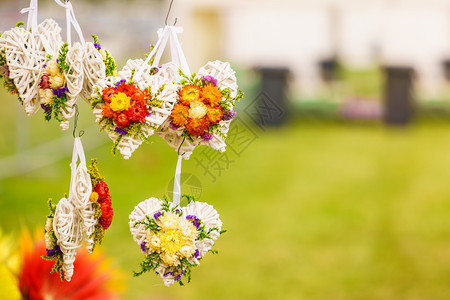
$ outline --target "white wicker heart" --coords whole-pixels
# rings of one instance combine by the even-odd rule
[[[8,79],[12,80],[14,87],[9,91],[17,92],[24,111],[27,115],[31,115],[38,110],[38,94],[39,78],[41,67],[45,60],[45,52],[43,52],[40,40],[33,36],[32,33],[22,28],[16,27],[2,34],[0,38],[0,49],[6,62]]]
[[[155,130],[168,118],[176,100],[176,93],[177,85],[166,78],[166,74],[172,72],[167,67],[157,68],[152,68],[141,60],[129,60],[119,73],[119,77],[108,77],[104,80],[99,80],[92,95],[89,99],[98,124],[101,126],[101,130],[106,130],[110,139],[114,141],[113,153],[117,148],[125,159],[129,159],[134,151],[150,136],[154,134]],[[133,75],[137,69],[143,69],[143,74],[137,82],[133,81]]]
[[[50,214],[47,219],[45,229],[46,255],[44,259],[55,261],[53,271],[59,272],[62,280],[70,281],[74,272],[74,266],[73,266],[78,248],[82,247],[84,240],[86,243],[86,249],[91,253],[96,245],[101,243],[104,235],[104,231],[110,226],[113,215],[113,210],[111,206],[111,200],[108,187],[100,175],[96,166],[96,160],[92,160],[91,166],[87,169],[80,138],[76,138],[74,144],[74,152],[71,166],[72,172],[69,197],[61,199],[56,206],[49,199]],[[77,162],[78,156],[80,161],[77,168]]]
[[[226,144],[225,141],[231,121],[235,115],[234,106],[236,101],[242,98],[243,94],[238,89],[234,70],[232,70],[229,63],[216,60],[208,63],[200,69],[198,73],[190,77],[185,76],[181,81],[177,96],[177,102],[172,111],[171,115],[161,127],[157,130],[157,135],[163,138],[173,148],[183,154],[183,158],[188,159],[192,153],[193,149],[199,145],[206,145],[221,152],[225,151]]]
[[[183,284],[181,280],[183,276],[190,282],[191,268],[197,266],[208,251],[216,252],[212,248],[215,242],[221,233],[222,222],[218,213],[211,205],[201,202],[192,201],[185,207],[175,207],[168,202],[155,198],[150,198],[137,205],[129,217],[129,226],[133,239],[140,247],[145,256],[140,272],[135,272],[136,277],[148,271],[154,271],[161,277],[165,285],[169,286],[176,282]]]

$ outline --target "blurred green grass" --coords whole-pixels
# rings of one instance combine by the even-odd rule
[[[107,180],[113,199],[115,217],[101,248],[126,272],[128,288],[123,299],[425,299],[447,299],[450,294],[450,191],[450,124],[443,122],[419,122],[408,128],[387,129],[378,124],[359,126],[333,122],[296,122],[282,128],[263,131],[253,128],[259,137],[243,152],[232,157],[234,161],[214,182],[194,163],[201,150],[197,149],[190,160],[183,163],[183,171],[197,175],[202,185],[201,200],[215,205],[228,231],[217,242],[218,256],[208,254],[200,266],[193,270],[193,280],[188,286],[165,288],[157,275],[147,274],[139,278],[131,278],[131,271],[137,269],[142,254],[131,238],[128,228],[128,215],[139,202],[152,196],[159,197],[167,193],[168,184],[173,177],[176,163],[176,153],[160,140],[154,138],[155,143],[142,145],[128,161],[110,154],[111,144],[105,134],[88,127],[94,120],[86,105],[81,104],[80,128],[85,129],[84,143],[91,138],[104,140],[103,146],[85,151],[88,157],[98,157],[100,170]],[[50,197],[57,200],[68,190],[70,174],[69,166],[71,151],[67,151],[66,159],[44,168],[0,181],[0,226],[7,232],[17,233],[23,228],[43,226],[47,212],[46,200]],[[12,96],[1,94],[2,108],[0,112],[1,139],[0,154],[2,158],[15,153],[17,122],[25,124],[30,131],[30,143],[16,147],[30,147],[57,137],[70,136],[72,132],[60,133],[56,123],[45,123],[39,113],[28,119],[22,112],[15,113],[18,105]]]

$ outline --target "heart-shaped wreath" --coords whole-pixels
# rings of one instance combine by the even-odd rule
[[[176,92],[177,86],[167,78],[172,77],[175,70],[167,66],[159,68],[152,68],[142,60],[129,60],[123,69],[119,73],[119,77],[108,77],[104,80],[99,80],[89,101],[96,117],[96,121],[114,142],[113,153],[117,148],[125,159],[129,159],[131,155],[149,136],[153,135],[155,131],[169,116],[176,101]],[[143,70],[142,75],[138,82],[132,79],[137,68]]]
[[[191,277],[191,268],[197,266],[208,251],[218,253],[212,249],[215,242],[222,233],[222,222],[218,213],[212,206],[206,203],[194,201],[193,197],[185,196],[188,200],[188,205],[184,207],[178,207],[171,204],[165,197],[163,201],[152,197],[138,204],[129,217],[130,230],[134,240],[140,247],[145,256],[144,260],[141,264],[141,270],[133,275],[138,276],[148,271],[153,271],[160,275],[165,285],[169,286],[176,282],[183,286],[182,279],[183,275],[190,283]]]
[[[232,70],[229,63],[216,60],[213,62],[209,62],[197,72],[188,77],[180,71],[182,78],[177,93],[177,102],[172,111],[170,116],[157,132],[167,143],[177,151],[182,150],[184,158],[188,159],[196,145],[206,145],[221,152],[225,151],[226,144],[225,141],[231,121],[237,113],[234,110],[235,103],[243,97],[243,93],[238,88],[234,70]]]

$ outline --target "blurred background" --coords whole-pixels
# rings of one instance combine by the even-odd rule
[[[110,187],[115,217],[101,248],[115,268],[123,270],[121,299],[448,299],[450,292],[450,83],[450,4],[448,0],[324,0],[310,1],[288,0],[277,1],[259,0],[175,0],[167,22],[185,28],[179,37],[192,72],[197,70],[209,60],[229,61],[237,73],[238,83],[246,95],[237,105],[238,114],[229,133],[227,152],[220,154],[201,146],[183,165],[182,189],[186,193],[194,193],[217,209],[228,231],[216,243],[219,255],[208,254],[200,266],[192,271],[193,281],[185,287],[164,287],[159,277],[153,274],[131,278],[143,256],[128,231],[128,215],[140,201],[170,193],[178,154],[158,137],[140,147],[127,162],[111,153],[112,142],[98,127],[88,105],[80,100],[80,117],[78,128],[86,131],[82,139],[87,157],[98,158],[100,170]],[[73,144],[72,131],[61,132],[55,122],[46,123],[42,115],[26,116],[15,98],[2,89],[0,116],[0,225],[4,232],[16,236],[24,229],[43,228],[47,213],[47,198],[58,200],[68,191],[70,175],[69,163]],[[164,25],[170,1],[73,0],[72,4],[86,39],[94,32],[113,55],[121,68],[128,58],[143,58],[157,39],[156,30]],[[19,12],[30,3],[23,0],[0,0],[0,31],[4,32],[26,17]],[[39,1],[39,20],[54,18],[65,31],[65,11],[52,1]]]

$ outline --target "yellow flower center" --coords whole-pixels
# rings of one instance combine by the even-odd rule
[[[97,202],[99,197],[98,193],[96,192],[92,192],[89,198],[91,200],[89,201],[96,202]]]
[[[130,102],[131,98],[126,95],[125,93],[119,92],[119,93],[115,95],[111,98],[111,102],[110,106],[112,110],[117,112],[129,109],[131,107],[131,103]]]
[[[183,245],[185,241],[182,234],[179,230],[170,230],[160,235],[160,243],[161,249],[163,252],[170,253],[175,253],[179,251]]]
[[[197,119],[203,118],[206,115],[207,111],[207,106],[203,103],[199,101],[195,101],[190,104],[189,115],[190,118]]]

